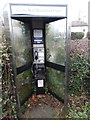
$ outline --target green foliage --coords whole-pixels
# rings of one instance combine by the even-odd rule
[[[86,118],[84,119],[89,118],[89,114],[90,110],[89,107],[89,103],[87,101],[84,105],[77,107],[75,108],[77,109],[70,109],[69,112],[69,118],[73,118],[71,119],[75,118],[73,119],[78,118]]]
[[[86,36],[90,41],[90,32],[87,32],[87,36]]]
[[[80,39],[82,39],[84,37],[84,33],[82,32],[71,32],[71,40]]]
[[[11,47],[7,42],[5,38],[5,36],[3,36],[2,47],[2,101],[1,99],[2,105],[2,118],[6,118],[5,119],[9,118],[13,117],[11,118],[15,118],[17,117],[16,114],[16,101],[15,92],[15,88],[16,88],[14,83],[12,69],[11,60],[10,62],[11,58],[11,54],[12,55],[10,51],[11,51]]]
[[[73,94],[81,94],[82,92],[86,92],[84,90],[84,86],[85,82],[84,80],[87,76],[87,73],[89,73],[89,69],[90,65],[87,59],[83,56],[78,54],[77,55],[73,54],[75,55],[71,57],[71,61],[70,72],[70,79],[69,88],[69,92]]]
[[[90,93],[90,63],[87,57],[86,58],[87,54],[88,53],[84,54],[82,54],[86,51],[81,52],[77,50],[77,44],[75,48],[75,49],[70,51],[70,61],[71,59],[70,68],[70,79],[68,88],[69,96],[69,101],[68,105],[69,109],[69,115],[68,117],[73,119],[78,118],[78,119],[85,118],[85,119],[90,118],[90,109],[89,100],[88,98],[90,94],[89,91]],[[79,49],[83,49],[81,48],[79,47]],[[79,42],[78,43],[79,45]]]

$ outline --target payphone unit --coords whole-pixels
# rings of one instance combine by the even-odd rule
[[[44,35],[43,28],[43,23],[40,19],[38,20],[33,20],[32,23],[32,29],[33,27],[32,31],[33,29],[32,34],[33,32],[32,38],[33,42],[32,40],[33,46],[32,44],[33,48],[33,74],[36,85],[36,94],[39,94],[37,93],[41,94],[45,92],[44,88],[45,86],[45,50],[44,41],[44,37],[43,33]]]
[[[42,29],[34,29],[33,32],[33,69],[34,77],[36,84],[37,88],[36,92],[38,93],[38,89],[40,94],[41,91],[41,93],[44,92],[44,89],[43,89],[45,85],[44,86],[45,82],[44,83],[45,79],[45,63],[44,65],[45,61],[45,58],[44,53],[45,55],[44,50],[43,37],[43,33]]]

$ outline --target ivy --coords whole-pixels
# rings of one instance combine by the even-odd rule
[[[70,72],[70,77],[69,88],[69,92],[76,94],[82,94],[80,93],[85,92],[84,86],[86,83],[85,78],[87,78],[89,72],[90,64],[89,62],[83,55],[79,54],[73,54],[71,57]]]
[[[17,118],[16,113],[16,103],[15,92],[15,88],[16,88],[14,84],[13,75],[11,61],[11,55],[12,55],[11,51],[11,47],[7,41],[5,37],[4,33],[3,31],[2,38],[2,44],[1,42],[2,48],[1,61],[2,65],[1,63],[2,67],[2,98],[0,100],[1,102],[0,103],[2,103],[2,118],[5,119],[10,119]]]
[[[86,119],[90,118],[90,104],[89,106],[90,100],[89,102],[90,94],[90,61],[89,61],[87,56],[88,56],[87,50],[86,52],[84,48],[81,48],[81,43],[80,45],[79,40],[76,44],[75,48],[70,51],[70,61],[71,59],[70,68],[70,77],[68,89],[69,100],[68,107],[69,108],[68,111],[68,116],[66,117],[71,118],[72,118],[72,120],[76,118],[80,118],[81,120],[81,118]],[[77,44],[79,44],[79,51],[78,49]],[[83,49],[82,51],[80,50]],[[84,42],[83,40],[82,42]]]

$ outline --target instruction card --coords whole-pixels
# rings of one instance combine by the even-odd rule
[[[44,87],[44,81],[42,80],[38,80],[38,87]]]

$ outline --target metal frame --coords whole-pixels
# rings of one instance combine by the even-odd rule
[[[46,66],[49,67],[50,67],[58,71],[65,72],[65,66],[54,63],[46,61]]]

